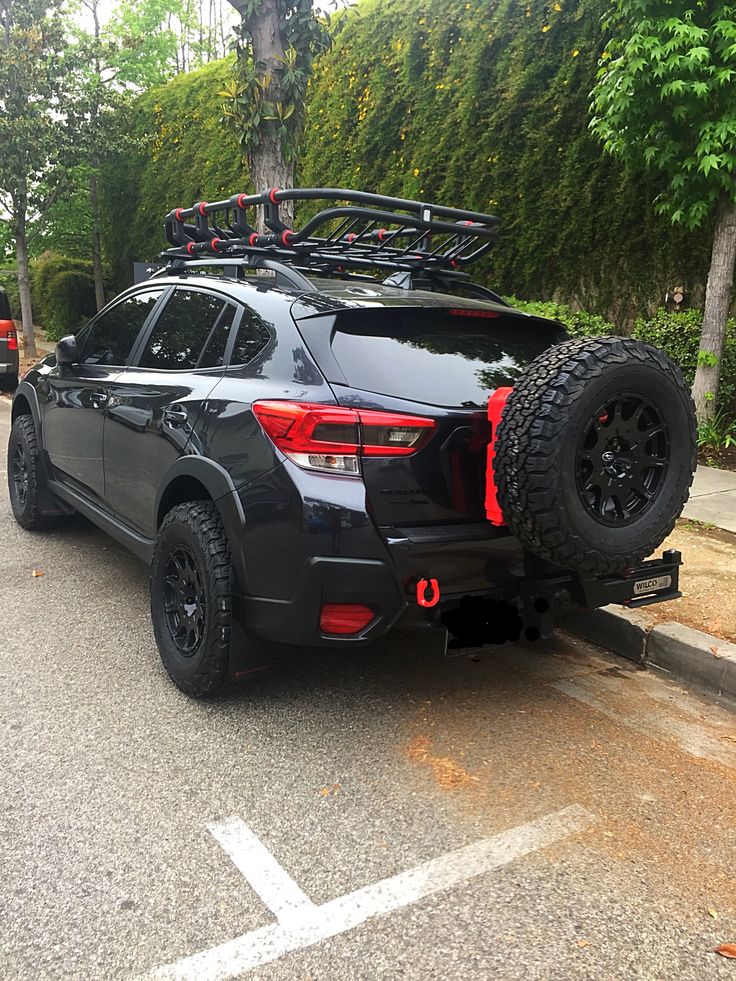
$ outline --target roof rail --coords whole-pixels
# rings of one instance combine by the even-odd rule
[[[387,269],[393,272],[400,271],[462,275],[460,269],[484,255],[494,244],[499,219],[493,215],[348,189],[271,189],[256,195],[238,194],[219,202],[199,202],[188,208],[175,208],[166,217],[166,237],[171,246],[161,257],[179,263],[206,257],[240,258],[258,269],[255,259],[271,259],[286,267],[324,276],[351,270]],[[278,204],[289,201],[315,202],[336,201],[340,204],[323,208],[306,221],[300,230],[291,229],[282,222]],[[263,220],[270,233],[259,233],[254,226],[256,211],[249,222],[248,210],[263,206]]]

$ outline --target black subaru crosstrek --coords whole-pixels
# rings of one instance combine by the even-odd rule
[[[357,192],[319,189],[263,192],[170,212],[166,221],[169,248],[162,270],[126,291],[26,375],[14,396],[8,467],[10,496],[15,519],[29,531],[45,527],[78,510],[150,564],[153,629],[164,665],[177,686],[192,695],[206,695],[265,666],[263,640],[298,645],[366,645],[401,623],[444,629],[457,647],[548,635],[559,610],[617,602],[636,606],[678,596],[679,553],[643,562],[669,533],[687,497],[695,462],[693,405],[680,373],[662,352],[626,338],[568,339],[559,324],[518,312],[493,293],[470,282],[463,266],[485,254],[495,236],[494,216]],[[283,224],[279,204],[319,198],[340,202],[313,215],[298,232]],[[262,207],[266,230],[256,231],[250,209]]]

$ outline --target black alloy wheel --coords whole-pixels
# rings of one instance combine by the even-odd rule
[[[664,483],[670,452],[669,432],[660,411],[646,396],[635,392],[625,392],[597,408],[579,444],[576,462],[577,485],[582,502],[595,519],[603,524],[616,526],[641,516],[653,505]]]
[[[16,499],[21,508],[25,508],[28,497],[29,483],[29,476],[28,461],[24,445],[21,441],[17,441],[13,448],[11,463],[11,472],[10,474]]]
[[[205,633],[207,614],[206,594],[203,586],[202,577],[197,561],[190,548],[183,544],[177,544],[172,548],[165,566],[164,591],[164,607],[167,625],[172,639],[178,650],[185,656],[192,656],[197,650]]]

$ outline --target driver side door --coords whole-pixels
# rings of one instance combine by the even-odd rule
[[[41,399],[44,445],[53,468],[59,479],[95,501],[102,502],[104,498],[103,431],[111,385],[126,367],[135,342],[151,316],[166,288],[160,287],[139,290],[107,308],[90,323],[78,336],[80,363],[70,366],[57,366],[46,377],[45,391]]]

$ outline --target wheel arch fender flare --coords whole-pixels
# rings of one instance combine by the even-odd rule
[[[27,414],[19,410],[24,401],[29,406],[39,440],[41,440],[41,418],[37,392],[33,386],[27,381],[21,381],[17,388],[13,399],[11,411],[11,425],[20,415]]]
[[[153,518],[156,533],[163,517],[162,506],[176,484],[188,478],[196,481],[203,486],[218,508],[229,543],[235,576],[239,585],[243,588],[246,581],[245,557],[243,546],[245,519],[242,503],[229,473],[219,464],[211,460],[195,455],[187,455],[179,458],[168,470],[157,493]]]

